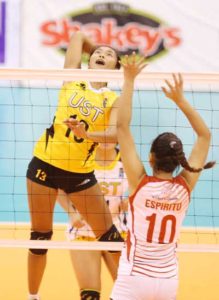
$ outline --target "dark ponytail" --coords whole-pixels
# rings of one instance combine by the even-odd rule
[[[175,169],[181,166],[185,169],[191,172],[199,172],[205,169],[212,168],[216,162],[211,161],[205,164],[203,168],[194,168],[190,166],[187,160],[183,151],[183,146],[181,140],[173,133],[166,132],[159,135],[153,142],[151,148],[151,153],[154,153],[155,159],[154,169],[158,171],[163,171],[168,173],[172,173]]]

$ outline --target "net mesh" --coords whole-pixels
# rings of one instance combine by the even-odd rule
[[[120,94],[123,79],[121,71],[89,70],[45,70],[1,69],[0,74],[0,110],[1,114],[0,143],[0,246],[21,247],[30,247],[34,243],[36,247],[82,249],[121,249],[122,245],[118,243],[88,242],[79,243],[65,241],[64,233],[68,219],[67,215],[57,204],[54,215],[55,229],[54,241],[29,241],[29,215],[26,191],[26,169],[31,158],[34,145],[44,130],[51,126],[57,105],[59,91],[63,81],[83,80],[109,82],[109,86]],[[172,102],[166,99],[160,88],[163,83],[163,79],[171,78],[171,74],[159,73],[148,73],[142,72],[136,82],[133,103],[133,115],[131,127],[138,151],[148,171],[149,170],[148,155],[152,140],[160,133],[166,131],[175,132],[182,140],[186,155],[188,155],[195,140],[195,136],[188,122],[183,115]],[[182,228],[179,244],[179,250],[186,251],[219,251],[219,171],[218,164],[213,168],[203,172],[195,189],[192,194],[192,200]],[[212,140],[208,160],[218,160],[219,134],[219,74],[183,74],[185,85],[185,96],[200,113],[208,125],[212,133]]]

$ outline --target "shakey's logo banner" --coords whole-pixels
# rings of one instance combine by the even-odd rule
[[[55,20],[50,20],[43,22],[40,28],[40,31],[42,35],[42,44],[48,47],[52,47],[61,51],[65,52],[71,36],[75,31],[80,30],[91,37],[96,45],[109,45],[115,48],[119,51],[120,55],[129,54],[133,51],[155,58],[159,55],[166,54],[169,49],[179,46],[181,42],[180,33],[180,28],[169,26],[163,21],[152,15],[150,15],[143,11],[138,11],[127,5],[115,2],[117,3],[99,3],[95,4],[90,8],[86,10],[69,12],[69,14]]]
[[[30,68],[50,67],[59,68],[63,67],[64,55],[71,36],[75,31],[80,30],[90,36],[96,44],[104,44],[113,46],[123,55],[136,51],[150,57],[151,61],[148,67],[148,71],[172,72],[211,72],[219,70],[218,18],[218,0],[212,0],[210,6],[208,3],[188,0],[177,1],[173,0],[164,1],[160,0],[133,0],[107,1],[83,0],[77,1],[73,0],[22,0],[22,43],[21,47],[22,55],[22,66]],[[206,17],[211,14],[211,18]]]

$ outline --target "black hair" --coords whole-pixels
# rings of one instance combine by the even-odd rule
[[[157,137],[152,143],[150,152],[154,154],[155,158],[154,167],[155,170],[170,173],[174,172],[174,170],[180,166],[187,170],[191,172],[199,172],[205,169],[211,168],[214,166],[215,162],[212,161],[207,163],[201,168],[194,168],[189,165],[184,152],[182,143],[180,139],[174,134],[169,132],[165,132],[157,136]]]
[[[119,52],[114,48],[108,45],[99,45],[94,48],[93,49],[90,54],[90,58],[94,52],[99,48],[104,47],[110,48],[111,49],[115,52],[117,60],[116,63],[115,69],[120,69],[121,65],[120,64],[120,59]]]

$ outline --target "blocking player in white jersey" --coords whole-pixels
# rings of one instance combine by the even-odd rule
[[[142,162],[138,156],[130,129],[130,125],[132,113],[132,97],[135,77],[144,66],[144,61],[126,57],[122,63],[124,70],[124,82],[117,120],[118,139],[125,172],[127,176],[130,190],[128,220],[128,235],[126,244],[122,251],[119,265],[118,274],[111,296],[111,300],[172,300],[176,299],[178,280],[178,266],[175,251],[181,225],[186,213],[189,204],[191,191],[193,190],[202,170],[212,167],[215,162],[205,163],[209,148],[211,136],[209,129],[199,114],[189,103],[185,98],[183,92],[183,81],[182,76],[173,74],[173,81],[165,80],[167,86],[162,89],[167,98],[171,99],[183,113],[191,125],[197,136],[197,139],[187,160],[183,151],[183,146],[181,141],[175,134],[168,132],[158,135],[152,143],[149,158],[150,165],[152,169],[153,175],[149,177]],[[180,165],[183,169],[175,178],[173,173]]]
[[[127,199],[126,195],[128,184],[126,176],[123,169],[123,165],[120,159],[120,153],[115,144],[104,143],[100,143],[97,149],[95,159],[95,176],[100,186],[106,202],[109,206],[110,211],[112,215],[113,223],[121,234],[125,239],[127,230]],[[103,258],[110,273],[115,281],[118,265],[118,260],[121,253],[114,253],[112,254],[107,251],[91,251],[87,250],[79,251],[75,251],[70,251],[71,260],[77,277],[80,289],[81,299],[97,300],[100,299],[101,281],[101,258]],[[96,238],[91,228],[74,208],[64,192],[59,191],[58,197],[58,201],[65,210],[69,213],[70,219],[70,225],[67,231],[67,238],[72,241],[79,240],[83,240],[87,241],[96,239]],[[114,259],[116,255],[118,259]]]

